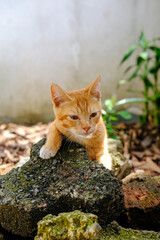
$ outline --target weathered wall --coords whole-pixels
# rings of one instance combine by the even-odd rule
[[[99,0],[101,1],[93,0],[26,0],[0,0],[0,88],[1,92],[0,97],[0,121],[13,121],[30,122],[44,120],[50,120],[52,117],[52,111],[49,87],[52,82],[58,83],[67,90],[69,90],[83,87],[91,82],[100,73],[103,79],[102,86],[102,90],[103,98],[107,98],[116,92],[116,86],[117,82],[122,76],[122,69],[118,68],[119,63],[122,56],[128,47],[136,41],[142,28],[144,30],[148,38],[160,36],[160,13],[159,15],[160,4],[159,0]],[[128,95],[123,86],[118,93],[118,99]]]

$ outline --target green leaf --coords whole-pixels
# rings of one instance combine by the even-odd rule
[[[156,93],[158,94],[154,94],[153,96],[149,97],[149,100],[153,100],[151,101],[155,100],[160,99],[160,93]]]
[[[143,69],[143,71],[140,76],[140,77],[142,80],[146,79],[150,80],[148,79],[148,75],[150,71],[150,69],[148,67],[147,69]]]
[[[106,107],[110,110],[112,110],[113,105],[112,104],[112,99],[106,99],[104,103]]]
[[[115,129],[113,128],[115,128],[111,123],[107,123],[106,126],[108,133],[112,133],[110,134],[115,133]]]
[[[153,88],[153,85],[151,81],[147,78],[147,77],[143,79],[144,82],[146,87],[149,88]]]
[[[123,118],[127,120],[131,119],[132,117],[132,116],[129,112],[125,111],[118,111],[117,114],[121,116]]]
[[[113,121],[118,121],[118,117],[114,116],[110,116],[110,119]]]
[[[148,48],[156,53],[156,55],[160,55],[160,48],[155,46],[151,46]]]
[[[131,81],[133,79],[137,77],[137,73],[138,73],[141,67],[140,64],[136,69],[131,76],[131,77],[128,78],[127,81]]]
[[[127,68],[124,72],[125,74],[129,71],[134,67],[136,66],[134,65],[128,67]]]
[[[115,133],[115,130],[114,129],[107,126],[106,125],[108,133]]]
[[[116,102],[115,106],[119,106],[131,103],[141,103],[148,102],[148,99],[144,98],[125,98],[123,99],[122,99],[117,102]]]
[[[137,45],[132,45],[125,53],[120,63],[121,64],[127,60],[132,54],[137,47]]]
[[[110,138],[118,140],[120,139],[115,135],[111,134],[113,135],[109,135],[109,139]]]
[[[114,127],[110,121],[108,124],[107,122],[107,127],[110,128],[114,128]]]
[[[108,116],[115,115],[116,111],[114,110],[114,106],[112,109],[107,110],[107,114],[110,115]]]
[[[159,99],[160,97],[160,93],[156,93],[158,94],[154,94],[155,98],[155,99]]]
[[[143,31],[142,31],[139,38],[138,42],[140,47],[143,47],[141,48],[146,49],[147,45],[148,45],[148,41],[147,41]]]
[[[102,115],[106,115],[106,111],[103,109],[101,110],[102,114]]]
[[[149,69],[149,73],[153,74],[157,73],[160,68],[160,63],[158,63],[156,64]]]
[[[113,94],[111,98],[112,104],[112,109],[114,107],[115,103],[115,96]]]
[[[139,56],[137,58],[137,65],[140,65],[143,61],[144,63],[144,59]]]
[[[121,81],[120,79],[117,85],[117,88],[119,88],[119,86],[129,81],[126,79],[122,79]]]
[[[142,51],[144,52],[141,52],[139,56],[144,60],[147,60],[149,57],[149,53],[146,51]]]

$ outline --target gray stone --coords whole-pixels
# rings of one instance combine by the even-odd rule
[[[124,178],[131,173],[132,169],[132,165],[131,161],[125,159],[124,155],[123,154],[123,146],[120,140],[114,139],[109,138],[108,141],[108,148],[112,161],[112,170],[114,170],[116,175],[118,179],[122,179]]]
[[[101,165],[96,162],[89,161],[85,150],[82,146],[73,143],[70,147],[68,142],[64,141],[61,148],[54,158],[46,160],[39,158],[39,150],[46,140],[44,139],[32,147],[30,160],[20,168],[14,169],[0,178],[0,222],[3,228],[15,234],[18,234],[25,237],[34,235],[37,227],[37,222],[48,214],[58,215],[58,213],[80,210],[84,212],[89,212],[97,215],[102,226],[105,225],[118,217],[123,210],[124,206],[124,199],[122,186],[120,181],[115,177],[113,172],[106,169]]]
[[[118,152],[122,154],[124,153],[123,146],[120,140],[116,139],[109,138],[108,141],[108,149],[110,153],[114,154]]]

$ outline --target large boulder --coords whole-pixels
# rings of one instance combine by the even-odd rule
[[[120,181],[115,177],[113,172],[106,169],[101,164],[89,161],[85,149],[81,146],[77,144],[68,145],[68,142],[64,141],[61,148],[58,152],[55,157],[46,160],[39,158],[39,152],[41,147],[45,142],[45,138],[32,147],[30,160],[21,167],[13,170],[0,178],[0,224],[7,230],[25,237],[34,235],[37,227],[37,222],[48,214],[56,215],[59,213],[77,210],[81,210],[84,212],[89,212],[95,214],[99,217],[99,221],[102,226],[107,224],[118,217],[123,210],[124,206],[124,199],[122,186]]]

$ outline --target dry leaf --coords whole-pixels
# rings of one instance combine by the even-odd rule
[[[133,151],[132,150],[132,154],[139,158],[139,159],[143,159],[142,158],[145,154],[145,152]]]
[[[160,167],[156,164],[149,158],[147,156],[146,161],[147,168],[151,169],[156,172],[159,173],[160,173]]]
[[[152,144],[152,148],[153,150],[156,154],[160,154],[160,149],[155,145],[157,144]]]
[[[144,151],[144,155],[149,156],[153,156],[153,151],[152,153],[149,149],[145,149]]]
[[[11,161],[13,157],[13,156],[10,152],[10,150],[9,152],[6,148],[4,151],[4,153],[5,153],[7,158]]]
[[[151,143],[152,142],[152,138],[150,136],[146,136],[141,142],[141,144],[144,148],[148,147]]]

